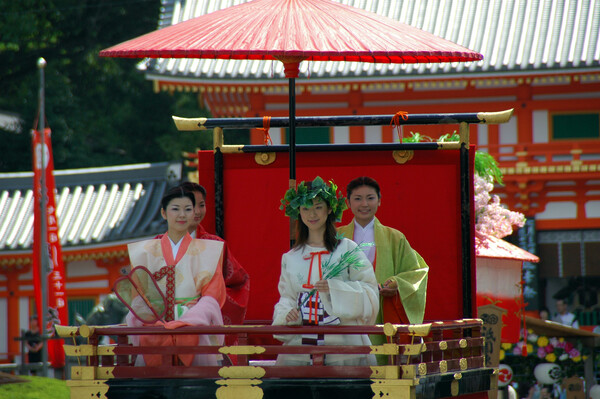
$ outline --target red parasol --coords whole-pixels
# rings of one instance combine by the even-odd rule
[[[285,75],[289,79],[290,109],[290,179],[295,181],[295,79],[298,75],[300,62],[306,60],[387,63],[430,63],[472,61],[482,60],[482,55],[427,32],[380,15],[328,0],[256,0],[200,16],[144,35],[101,51],[100,56],[115,57],[252,59],[250,60],[278,60],[284,63]]]

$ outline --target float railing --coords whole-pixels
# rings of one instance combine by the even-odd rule
[[[65,354],[79,359],[80,365],[71,367],[71,395],[84,388],[87,396],[90,388],[107,391],[106,381],[112,379],[144,378],[149,379],[173,379],[192,378],[214,379],[220,390],[239,387],[254,388],[262,382],[271,379],[370,379],[374,393],[403,393],[413,397],[417,386],[432,377],[445,375],[453,396],[461,392],[460,381],[465,373],[484,369],[484,338],[481,334],[483,322],[479,319],[465,319],[453,321],[442,321],[416,325],[336,326],[187,326],[171,330],[160,326],[131,327],[121,326],[100,326],[58,327],[59,335],[68,338],[84,338],[88,343],[77,345],[65,345]],[[307,345],[245,345],[253,335],[295,335],[299,334],[351,335],[356,334],[385,335],[388,341],[382,345],[359,346]],[[135,346],[130,343],[130,337],[144,335],[166,335],[175,336],[193,334],[234,334],[238,336],[238,346]],[[329,354],[342,355],[380,355],[389,358],[386,365],[358,366],[328,365],[326,359]],[[226,359],[234,356],[236,364],[201,366],[184,366],[176,357],[182,355],[222,355]],[[313,364],[302,366],[277,365],[274,361],[252,360],[256,358],[274,358],[286,354],[310,355]],[[479,384],[467,383],[461,391],[478,389],[486,391],[493,387],[492,369],[486,369],[486,376],[478,375]],[[150,354],[163,356],[160,366],[134,366],[136,357]],[[116,337],[116,344],[106,345],[98,344],[103,336]]]

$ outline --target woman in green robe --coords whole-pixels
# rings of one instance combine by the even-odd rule
[[[381,193],[378,183],[370,177],[360,177],[351,181],[347,186],[347,195],[350,207],[354,215],[354,220],[349,224],[341,227],[337,230],[346,237],[353,239],[356,243],[369,242],[374,242],[374,247],[367,247],[366,255],[374,266],[376,276],[380,289],[380,309],[377,319],[378,325],[385,322],[418,324],[423,322],[426,300],[426,292],[429,268],[423,259],[410,245],[404,234],[395,229],[382,225],[375,216],[377,210],[381,203]],[[374,344],[383,343],[384,336],[370,338],[378,338]]]

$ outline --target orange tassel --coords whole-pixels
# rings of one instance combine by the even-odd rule
[[[263,119],[263,128],[257,128],[258,130],[262,130],[264,133],[264,145],[272,145],[273,143],[269,133],[271,117],[269,116],[264,116]]]
[[[408,120],[408,113],[404,111],[398,111],[392,118],[390,125],[391,126],[395,127],[398,135],[399,141],[401,144],[403,140],[403,134],[402,127],[400,123],[400,118],[402,118],[402,120]]]

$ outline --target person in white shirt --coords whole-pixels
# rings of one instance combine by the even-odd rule
[[[557,299],[556,302],[557,313],[553,316],[553,321],[565,325],[575,328],[579,328],[579,325],[575,315],[568,311],[568,305],[565,299]]]

